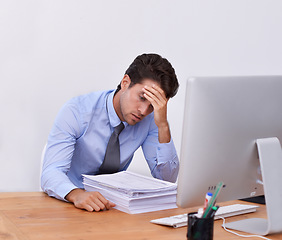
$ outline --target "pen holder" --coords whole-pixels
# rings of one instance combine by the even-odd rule
[[[213,231],[214,221],[214,217],[206,218],[199,218],[193,214],[196,214],[194,213],[188,213],[188,224],[187,239],[190,240],[213,240]]]

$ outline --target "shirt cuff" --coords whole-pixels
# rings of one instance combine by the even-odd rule
[[[171,139],[169,143],[158,143],[157,148],[157,154],[158,164],[164,163],[172,160],[175,159],[176,155],[176,151],[172,138]]]
[[[56,190],[61,200],[68,202],[65,198],[67,194],[73,190],[74,189],[78,188],[78,187],[71,183],[65,183],[67,184],[63,184],[63,185],[58,187],[57,190]]]

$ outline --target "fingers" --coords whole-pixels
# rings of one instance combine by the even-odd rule
[[[105,209],[109,209],[115,206],[115,204],[106,199],[101,193],[97,192],[82,192],[76,199],[76,201],[74,201],[74,204],[77,208],[84,209],[91,212],[94,211],[100,211]]]
[[[99,206],[100,210],[102,210],[106,208],[107,209],[109,209],[116,206],[116,205],[105,198],[101,193],[97,192],[95,192],[97,196],[97,199],[95,199],[97,202],[98,203],[94,202]]]
[[[153,86],[144,86],[143,90],[144,92],[144,97],[150,102],[154,109],[154,119],[156,124],[159,129],[159,134],[162,129],[168,129],[167,114],[167,108],[168,98],[166,98],[165,92],[158,86],[155,84],[151,85]],[[167,136],[165,139],[159,139],[159,141],[167,141],[168,138],[169,140],[168,134],[164,134]]]
[[[111,208],[116,206],[117,205],[107,200],[106,199],[106,203],[102,202],[98,200],[99,201],[95,201],[97,200],[96,198],[94,201],[89,203],[86,207],[87,207],[87,209],[85,208],[87,211],[99,211],[107,209],[108,211]]]
[[[105,198],[104,197],[101,193],[97,192],[92,192],[90,196],[91,201],[89,203],[93,209],[94,211],[98,211],[106,209],[110,209],[110,208],[115,206],[116,205],[110,202],[110,201]]]
[[[153,87],[145,86],[144,89],[144,97],[149,101],[150,101],[154,108],[154,109],[166,105],[168,100],[167,99],[164,92],[161,88],[156,85],[151,86]]]
[[[95,192],[91,194],[88,203],[93,209],[94,211],[98,211],[102,210],[106,208],[107,200],[99,193],[97,192]]]
[[[109,209],[116,206],[116,204],[115,204],[110,201],[108,201],[107,205],[106,203],[106,208]]]

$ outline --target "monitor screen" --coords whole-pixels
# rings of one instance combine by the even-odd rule
[[[219,195],[217,202],[245,198],[264,194],[261,171],[256,142],[257,139],[277,137],[280,142],[282,141],[282,76],[244,76],[240,77],[198,77],[190,78],[187,82],[180,160],[180,169],[178,183],[177,204],[181,207],[191,207],[204,205],[205,196],[208,191],[212,192],[217,184],[221,181],[225,184]]]

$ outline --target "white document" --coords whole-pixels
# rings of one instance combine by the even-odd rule
[[[177,190],[177,184],[153,178],[148,177],[127,171],[123,171],[114,174],[92,175],[83,175],[84,179],[84,183],[93,186],[102,187],[109,190],[115,190],[127,194],[131,196],[138,196],[143,193],[154,193],[164,191],[173,190]]]
[[[176,184],[157,179],[151,178],[127,171],[124,171],[113,174],[95,175],[97,176],[87,175],[83,175],[83,183],[86,191],[98,191],[107,199],[116,204],[116,209],[132,214],[148,212],[162,210],[166,209],[177,208],[176,201],[177,186]]]
[[[112,202],[118,205],[119,204],[126,206],[131,207],[142,205],[146,205],[161,204],[167,203],[176,202],[176,190],[172,191],[170,191],[167,193],[159,193],[161,194],[152,195],[142,196],[138,198],[134,197],[131,197],[127,195],[116,193],[118,192],[111,191],[101,188],[89,186],[90,185],[85,184],[85,190],[88,191],[96,191],[100,192],[103,196]]]
[[[150,212],[163,210],[177,208],[177,207],[176,203],[170,203],[166,204],[163,204],[152,206],[147,207],[147,206],[143,208],[135,209],[124,207],[120,205],[118,205],[115,207],[114,208],[120,211],[131,214],[136,214]]]

